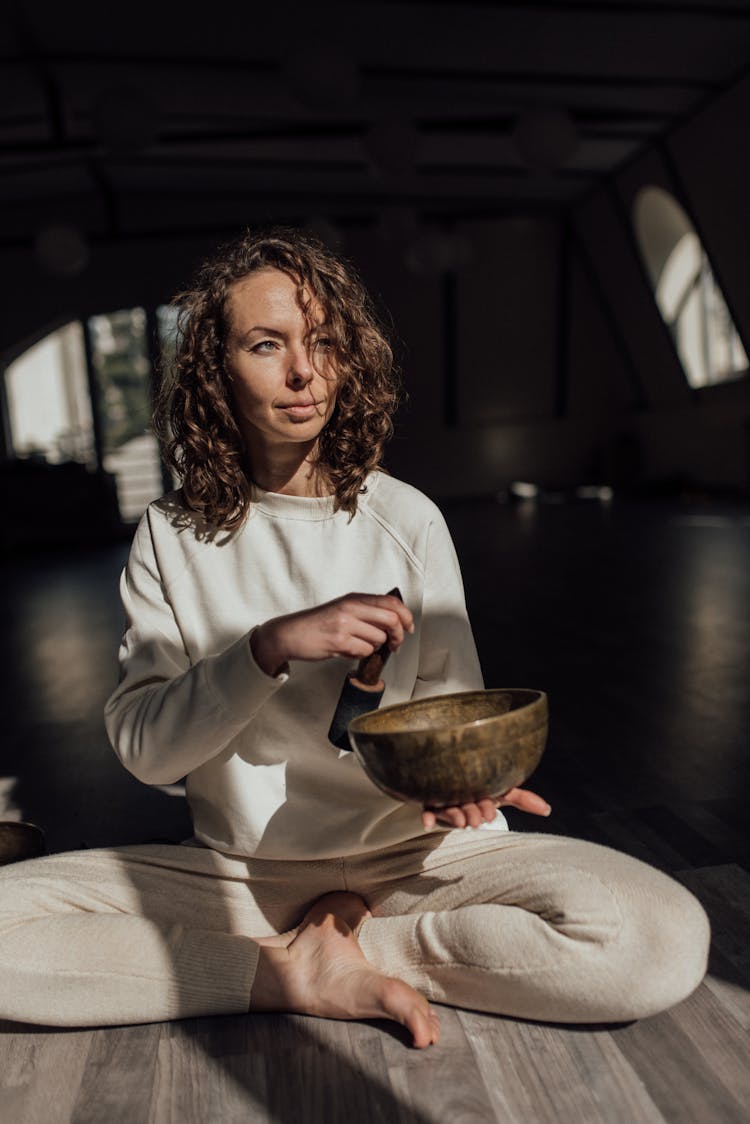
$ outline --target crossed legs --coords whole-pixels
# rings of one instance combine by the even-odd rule
[[[418,1046],[437,1039],[432,1001],[534,1019],[577,1022],[614,1021],[652,1014],[681,1000],[695,988],[705,971],[709,927],[700,905],[679,884],[652,868],[609,849],[555,836],[487,831],[447,833],[438,847],[430,836],[362,856],[313,862],[283,862],[229,857],[205,848],[158,845],[64,854],[0,869],[0,1017],[52,1025],[103,1025],[275,1008],[342,1017],[390,1016],[410,1027]],[[324,983],[335,1003],[324,999]]]

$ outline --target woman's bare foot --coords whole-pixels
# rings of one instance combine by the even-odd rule
[[[389,1018],[401,1023],[411,1032],[415,1047],[422,1048],[439,1041],[439,1020],[425,998],[403,981],[383,974],[367,961],[357,941],[356,930],[370,915],[363,900],[351,893],[332,893],[324,896],[313,905],[298,928],[280,936],[258,939],[261,950],[250,1002],[250,1010],[291,1011],[336,1019]]]

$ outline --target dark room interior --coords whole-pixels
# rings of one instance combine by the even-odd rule
[[[150,421],[156,366],[168,363],[176,326],[170,300],[214,246],[250,227],[277,223],[306,230],[355,263],[393,333],[404,392],[385,465],[439,504],[454,538],[486,686],[540,688],[550,699],[550,742],[531,786],[553,805],[542,825],[511,809],[510,828],[573,836],[614,847],[669,873],[696,894],[712,921],[709,974],[688,1000],[650,1019],[604,1026],[546,1024],[444,1007],[441,1045],[417,1052],[391,1023],[265,1014],[74,1030],[0,1022],[0,1119],[31,1124],[248,1121],[553,1124],[740,1124],[750,1102],[750,755],[750,287],[747,277],[750,176],[750,0],[649,0],[235,5],[223,0],[207,11],[137,0],[122,8],[16,0],[3,10],[0,118],[0,247],[5,285],[0,330],[4,518],[0,524],[3,671],[0,821],[39,824],[50,853],[189,837],[191,829],[183,785],[143,785],[121,767],[107,741],[101,709],[115,686],[123,617],[117,584],[145,506],[176,484],[160,457]]]

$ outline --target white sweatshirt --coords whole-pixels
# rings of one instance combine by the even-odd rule
[[[120,587],[128,626],[120,648],[121,681],[104,708],[107,731],[119,759],[139,780],[154,784],[173,783],[185,776],[196,839],[225,853],[281,859],[311,859],[363,853],[421,835],[420,808],[391,800],[369,781],[354,755],[336,750],[326,737],[345,677],[356,660],[292,661],[289,672],[270,678],[255,663],[248,636],[266,619],[322,604],[349,592],[384,593],[397,586],[415,618],[415,630],[385,665],[383,706],[429,695],[483,686],[454,547],[437,506],[414,488],[377,471],[369,477],[355,517],[333,510],[333,499],[292,497],[255,489],[250,517],[234,534],[205,528],[175,492],[150,505],[138,528]]]

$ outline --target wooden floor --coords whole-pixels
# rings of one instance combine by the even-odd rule
[[[533,783],[553,804],[553,818],[540,825],[515,814],[511,825],[573,834],[616,846],[672,873],[697,893],[713,920],[710,974],[692,997],[670,1012],[637,1023],[608,1027],[549,1026],[443,1008],[443,1041],[437,1049],[413,1051],[397,1027],[384,1023],[336,1023],[298,1016],[263,1015],[190,1020],[181,1023],[66,1032],[0,1023],[0,1120],[25,1124],[272,1121],[289,1124],[348,1121],[555,1124],[709,1124],[750,1120],[750,689],[750,511],[724,505],[616,504],[609,508],[579,502],[513,508],[480,501],[444,507],[461,556],[469,603],[488,685],[543,687],[551,698],[550,745]],[[127,547],[119,546],[6,560],[0,568],[4,690],[0,713],[5,733],[0,781],[0,818],[23,817],[45,825],[52,850],[186,836],[188,823],[181,795],[139,785],[117,765],[102,733],[101,705],[113,683],[120,616],[115,587]]]

